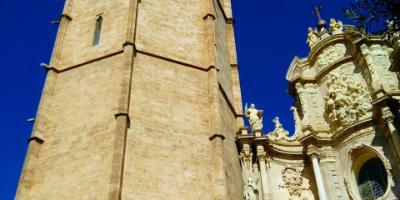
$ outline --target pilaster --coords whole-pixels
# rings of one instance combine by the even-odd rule
[[[261,177],[263,200],[270,200],[270,196],[268,186],[267,168],[266,165],[267,156],[266,151],[265,151],[263,146],[262,145],[258,145],[257,148],[257,157],[259,164],[260,169]]]
[[[392,141],[393,148],[395,152],[398,162],[400,162],[400,138],[399,133],[395,125],[395,116],[388,111],[383,111],[383,118],[384,122],[389,134],[389,136]],[[388,108],[384,108],[381,110],[388,110]]]
[[[63,48],[63,46],[67,30],[69,25],[72,20],[71,14],[72,10],[72,7],[74,0],[67,0],[65,4],[64,10],[59,20],[60,21],[59,26],[59,27],[52,55],[49,66],[58,66],[59,64],[60,55]]]

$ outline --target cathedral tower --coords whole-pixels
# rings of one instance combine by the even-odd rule
[[[234,138],[239,127],[243,126],[242,110],[230,0],[117,0],[113,1],[99,0],[67,0],[61,17],[59,30],[50,64],[45,66],[48,72],[28,151],[16,196],[17,200],[68,199],[212,199],[242,199],[242,177]]]

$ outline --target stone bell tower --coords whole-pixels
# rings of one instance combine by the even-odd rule
[[[46,65],[47,77],[16,196],[17,200],[70,199],[203,199],[242,199],[242,177],[234,138],[239,127],[243,126],[242,110],[230,0],[117,0],[113,1],[99,0],[67,0],[61,17],[59,30],[50,64]]]

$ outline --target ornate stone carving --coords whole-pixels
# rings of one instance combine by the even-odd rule
[[[243,195],[244,199],[257,200],[261,200],[261,189],[260,172],[257,164],[255,163],[248,169],[244,170],[244,174],[243,179],[245,180],[243,188]]]
[[[253,165],[253,155],[251,147],[249,144],[243,144],[241,153],[240,154],[242,169],[242,173],[244,181],[245,179],[243,194],[244,199],[254,200],[258,200],[258,198],[260,195],[261,190],[260,183],[260,179],[258,165],[254,163]]]
[[[245,171],[251,171],[252,169],[252,160],[253,154],[251,148],[249,144],[243,144],[242,148],[242,152],[241,150],[240,155],[242,167]]]
[[[336,34],[343,33],[343,23],[340,21],[336,21],[335,19],[331,18],[330,21],[330,31],[333,35]]]
[[[309,26],[308,31],[307,43],[311,49],[312,48],[320,41],[320,40],[319,36],[318,31],[310,27]]]
[[[284,129],[282,124],[280,122],[279,117],[275,117],[273,121],[275,124],[275,128],[273,132],[269,135],[269,138],[273,140],[278,141],[286,139],[288,139],[289,133],[288,131]]]
[[[245,110],[245,115],[248,119],[252,130],[253,132],[257,131],[261,131],[263,128],[262,119],[263,121],[263,112],[262,110],[258,110],[256,109],[254,104],[251,104],[249,109],[247,104],[246,103]]]
[[[327,161],[332,162],[336,161],[336,153],[333,148],[329,146],[326,146],[321,148],[321,153],[320,160],[323,161]]]
[[[345,74],[331,73],[328,77],[325,107],[325,118],[330,124],[332,128],[344,127],[352,123],[356,122],[366,116],[368,112],[372,109],[368,92],[363,88],[361,84],[354,81],[350,75]]]
[[[395,73],[390,72],[389,70],[391,63],[390,59],[390,55],[393,49],[388,47],[384,45],[374,44],[368,47],[366,44],[362,44],[360,47],[362,53],[364,57],[370,73],[371,79],[371,85],[374,92],[379,92],[378,96],[384,95],[381,90],[388,92],[394,90],[398,90],[398,79]]]
[[[380,160],[381,160],[389,177],[389,180],[392,176],[392,172],[391,174],[392,167],[387,157],[383,155],[380,151],[373,147],[369,145],[367,145],[363,143],[360,143],[355,145],[349,150],[348,155],[352,160],[352,155],[356,153],[354,152],[358,152],[359,154],[365,152],[371,152],[376,155],[377,155]]]
[[[297,108],[295,107],[291,107],[291,109],[290,109],[293,114],[295,125],[295,130],[294,137],[298,138],[299,137],[302,135],[303,135],[303,128],[302,121],[298,112]]]
[[[372,146],[364,144],[365,143],[357,143],[348,151],[349,161],[350,165],[355,165],[357,161],[358,160],[353,160],[355,159],[360,155],[366,155],[371,154],[375,156],[370,156],[368,157],[372,158],[376,156],[381,160],[387,174],[388,178],[388,187],[384,195],[378,199],[387,199],[388,194],[390,191],[389,187],[394,187],[393,176],[391,172],[392,168],[391,164],[387,157],[386,157],[378,150]],[[352,167],[349,167],[344,178],[344,180],[347,191],[352,199],[357,199],[358,195],[354,194],[354,192],[356,189],[352,183],[351,179],[350,178],[354,172],[353,173]]]
[[[345,56],[346,50],[346,48],[344,44],[339,43],[328,47],[322,51],[322,53],[318,56],[317,61],[320,67],[324,67],[334,63],[335,62],[341,58]]]
[[[298,94],[298,96],[300,101],[301,109],[303,112],[303,119],[302,121],[304,125],[308,125],[310,124],[307,111],[308,111],[308,104],[306,96],[307,91],[306,90],[304,86],[300,83],[296,83],[295,88],[296,86],[296,90]]]
[[[307,146],[307,150],[306,154],[311,158],[315,157],[318,158],[320,157],[320,149],[314,145],[309,145]]]
[[[258,160],[262,160],[266,161],[267,159],[266,151],[265,150],[263,146],[259,145],[258,147],[257,145],[257,156]]]
[[[328,31],[325,27],[321,27],[319,34],[321,40],[329,37],[330,35]]]
[[[300,170],[294,168],[288,167],[286,167],[282,172],[282,177],[284,184],[285,185],[281,185],[278,187],[285,189],[289,192],[290,198],[290,200],[301,199],[302,199],[302,191],[310,190],[309,189],[309,187],[304,186],[303,179]]]
[[[258,200],[259,189],[256,182],[253,177],[247,177],[246,183],[245,183],[243,192],[243,196],[245,200]]]

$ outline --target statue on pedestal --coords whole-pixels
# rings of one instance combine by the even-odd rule
[[[276,141],[278,141],[284,139],[288,139],[289,133],[288,131],[284,129],[282,123],[281,125],[279,117],[275,117],[273,121],[275,124],[275,128],[270,137]]]
[[[249,109],[248,107],[248,104],[246,104],[245,109],[245,115],[248,119],[252,130],[253,132],[257,131],[261,131],[263,128],[262,119],[263,121],[263,112],[262,110],[258,110],[256,109],[254,104],[251,104]]]
[[[310,27],[309,26],[308,31],[307,43],[312,49],[320,40],[319,35],[317,31]]]
[[[330,31],[332,34],[336,34],[343,33],[343,23],[340,21],[336,21],[335,19],[331,18],[330,23]]]

